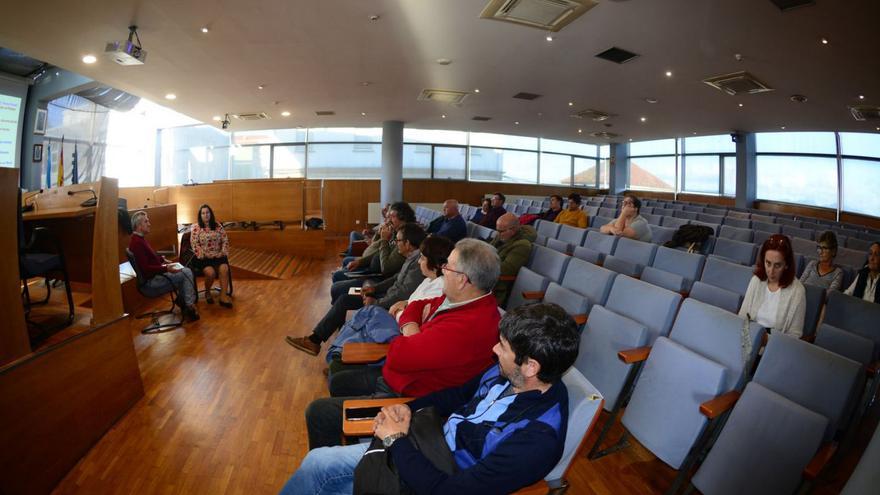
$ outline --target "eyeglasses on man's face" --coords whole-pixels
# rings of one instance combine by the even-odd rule
[[[832,248],[830,246],[819,244],[817,244],[816,249],[819,252],[826,251],[830,251]]]
[[[460,271],[450,268],[448,263],[443,263],[441,266],[441,270],[449,272],[451,272],[463,275],[463,276],[467,277],[467,276],[464,272]]]

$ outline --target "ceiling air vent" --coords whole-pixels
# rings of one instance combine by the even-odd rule
[[[426,101],[432,101],[451,104],[460,104],[469,94],[468,92],[451,90],[431,89],[423,89],[417,100]]]
[[[620,64],[625,63],[639,56],[638,54],[616,47],[613,47],[596,55],[596,57]]]
[[[608,140],[616,138],[619,136],[618,134],[604,131],[596,131],[598,132],[594,132],[590,133],[590,136],[598,138],[608,139]]]
[[[748,72],[743,71],[734,73],[717,76],[705,79],[703,82],[730,95],[752,94],[773,91],[771,87],[758,80]]]
[[[527,100],[534,100],[542,96],[542,95],[532,93],[524,92],[519,92],[513,96],[513,98]]]
[[[596,0],[491,0],[480,14],[480,18],[509,22],[554,32],[558,31],[598,4]]]
[[[848,107],[854,119],[858,121],[880,121],[880,107],[874,106],[861,105],[857,106],[852,106]]]
[[[471,119],[477,121],[483,121],[483,122],[491,120],[491,117],[479,116],[475,116]]]
[[[770,0],[773,4],[777,6],[781,11],[786,11],[800,7],[811,5],[815,3],[813,0]]]
[[[601,122],[606,120],[617,115],[593,109],[587,109],[571,114],[569,117],[583,119],[588,119],[592,120],[596,122]]]
[[[335,111],[317,111],[315,112],[316,116],[331,116],[335,115]]]
[[[265,120],[270,119],[269,115],[263,112],[257,113],[239,113],[234,115],[235,119],[246,121],[252,121]]]

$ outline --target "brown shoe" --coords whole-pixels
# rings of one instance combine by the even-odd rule
[[[291,346],[313,356],[317,356],[320,351],[320,345],[313,342],[307,337],[296,337],[286,336],[285,341]]]

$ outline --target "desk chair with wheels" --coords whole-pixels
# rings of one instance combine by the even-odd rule
[[[141,334],[146,334],[161,333],[182,326],[183,320],[183,315],[182,311],[174,318],[163,323],[160,318],[165,315],[173,315],[175,306],[179,298],[176,290],[169,277],[169,287],[159,289],[153,288],[146,285],[147,280],[141,270],[138,266],[134,254],[130,249],[126,249],[126,253],[128,260],[136,274],[137,284],[137,288],[140,294],[148,298],[155,298],[160,297],[165,294],[169,294],[171,301],[171,307],[167,310],[154,311],[140,314],[135,317],[136,319],[151,318],[151,324],[141,330]],[[168,277],[161,273],[155,276]]]
[[[193,272],[194,278],[204,276],[203,271],[195,267],[193,261],[195,258],[195,254],[191,244],[190,234],[192,233],[188,230],[182,234],[180,245],[180,263],[189,268]],[[232,272],[231,263],[228,266],[228,296],[232,296],[233,292]],[[198,285],[196,282],[196,288],[197,294],[205,294],[205,298],[209,296],[204,289],[198,291]],[[214,285],[210,290],[219,294],[222,288]]]
[[[32,230],[31,237],[26,241],[21,208],[18,208],[18,253],[20,273],[20,278],[22,282],[22,297],[27,323],[39,329],[43,333],[63,328],[69,326],[74,321],[74,308],[69,276],[66,267],[65,257],[62,246],[58,238],[54,236],[50,230],[44,227],[37,227]],[[44,327],[35,323],[29,319],[31,306],[45,304],[50,300],[52,283],[49,274],[60,274],[64,282],[69,311],[66,320],[61,323],[50,328]],[[45,277],[46,295],[42,301],[31,301],[29,292],[28,279],[36,277]],[[18,204],[21,204],[21,190],[18,194]],[[49,248],[54,252],[44,252],[45,247]]]

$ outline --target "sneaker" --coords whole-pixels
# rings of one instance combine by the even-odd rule
[[[317,356],[321,349],[320,345],[313,342],[307,337],[294,337],[288,336],[284,339],[288,344],[295,348],[313,356]]]

